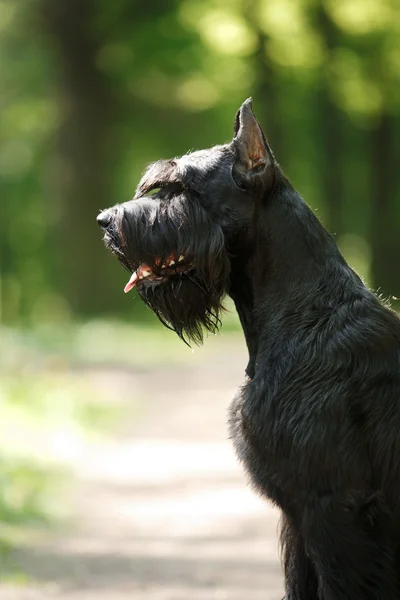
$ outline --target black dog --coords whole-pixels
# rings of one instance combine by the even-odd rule
[[[98,219],[106,244],[132,274],[125,290],[137,285],[139,294],[164,323],[184,339],[202,340],[202,326],[212,331],[218,326],[222,298],[229,293],[236,305],[249,349],[248,380],[231,407],[230,428],[239,457],[243,461],[256,488],[281,508],[284,520],[282,536],[287,600],[389,600],[400,597],[400,320],[365,287],[344,260],[332,239],[281,171],[252,112],[251,100],[244,102],[236,116],[233,142],[151,165],[141,181],[134,200],[100,213]]]

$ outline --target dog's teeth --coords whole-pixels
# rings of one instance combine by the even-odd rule
[[[149,270],[142,270],[141,273],[142,277],[144,278],[148,277],[151,273],[153,271]]]
[[[143,275],[141,274],[139,274],[139,279],[143,279]]]
[[[183,261],[185,257],[182,255],[180,255],[178,259],[178,262],[182,262]]]
[[[175,261],[173,260],[172,259],[169,263],[169,266],[171,266],[175,265]]]

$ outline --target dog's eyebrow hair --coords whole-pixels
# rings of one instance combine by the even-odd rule
[[[135,197],[142,195],[147,192],[156,187],[162,187],[174,183],[182,184],[181,180],[178,176],[177,166],[175,161],[163,160],[165,161],[158,161],[150,166],[143,176],[137,187]]]

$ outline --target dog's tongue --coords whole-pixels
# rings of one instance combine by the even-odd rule
[[[131,276],[128,282],[124,288],[124,292],[127,293],[134,288],[138,280],[138,279],[142,279],[151,275],[152,271],[150,267],[146,264],[141,264],[138,268]],[[162,266],[165,267],[169,265],[171,266],[176,263],[173,259],[173,254],[171,254]],[[161,261],[161,258],[156,258],[155,262],[159,265]],[[180,256],[180,260],[183,260],[184,256]]]
[[[124,292],[127,293],[132,289],[134,288],[139,277],[138,273],[139,269],[133,273],[130,278],[128,282],[125,286],[124,288]]]
[[[138,280],[138,279],[142,279],[149,276],[152,272],[151,268],[146,264],[141,264],[138,268],[131,276],[127,284],[125,285],[124,292],[127,293],[135,286]]]
[[[124,292],[127,293],[135,286],[138,280],[138,279],[142,279],[147,276],[151,274],[151,270],[149,266],[147,264],[143,264],[138,267],[138,268],[131,276],[127,284],[125,285]]]

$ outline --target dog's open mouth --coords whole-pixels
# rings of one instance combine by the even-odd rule
[[[181,255],[178,258],[171,254],[162,265],[159,266],[158,273],[155,273],[149,265],[142,263],[132,274],[123,291],[127,293],[132,289],[140,282],[144,280],[156,282],[160,283],[168,280],[170,276],[183,273],[191,269],[193,265],[185,264],[185,256]],[[154,264],[159,264],[162,260],[156,259]]]

